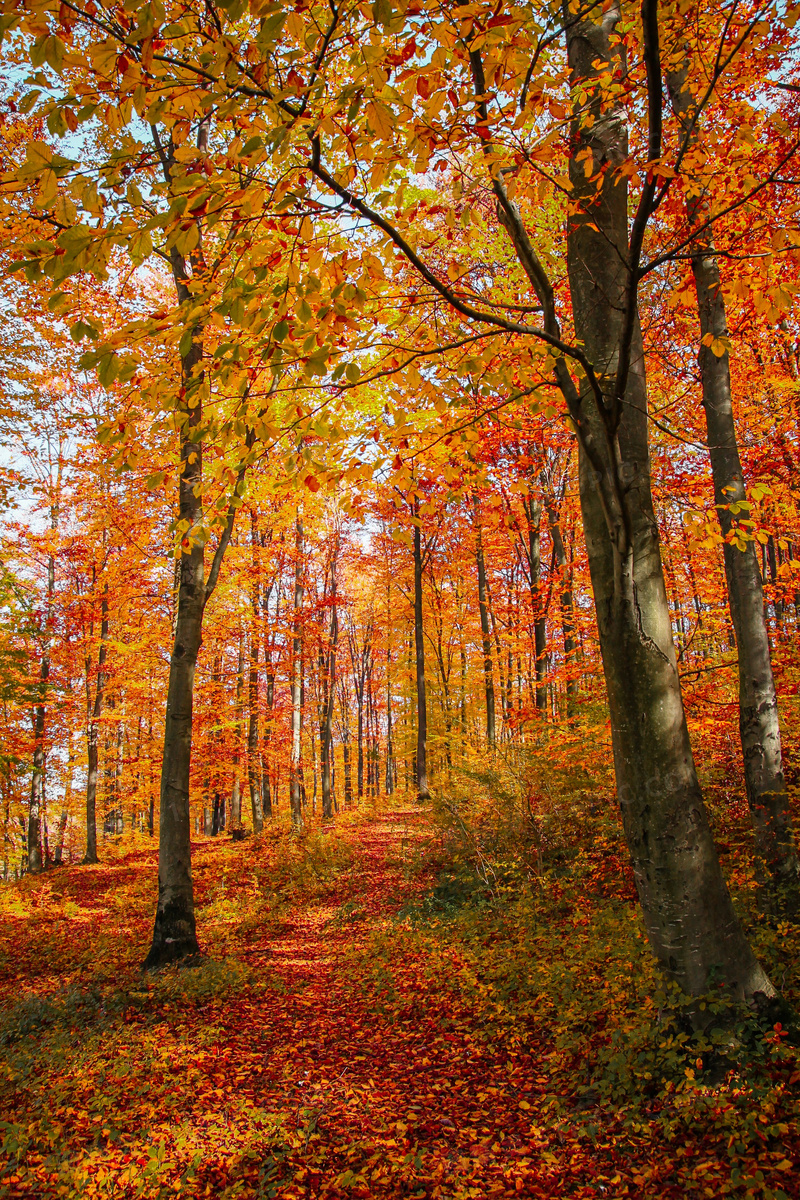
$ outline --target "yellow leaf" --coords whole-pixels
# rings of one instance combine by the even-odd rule
[[[371,102],[367,105],[366,113],[369,124],[373,132],[384,141],[390,141],[392,137],[393,126],[392,115],[389,109],[383,104],[379,102]]]

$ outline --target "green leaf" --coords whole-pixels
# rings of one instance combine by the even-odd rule
[[[30,61],[35,68],[47,63],[56,71],[60,73],[62,69],[65,49],[64,44],[56,35],[43,35],[34,44],[30,53]]]
[[[263,142],[261,137],[257,135],[252,137],[245,143],[240,152],[240,157],[251,155],[263,147]]]
[[[19,113],[26,114],[31,111],[42,92],[38,89],[34,89],[25,94],[19,104]]]
[[[190,352],[192,348],[194,336],[194,330],[190,327],[184,331],[179,344],[179,352],[182,358],[187,356]]]
[[[108,387],[113,383],[117,375],[118,371],[119,360],[115,354],[113,352],[102,355],[97,364],[97,373],[99,381],[103,387]]]
[[[393,14],[391,0],[375,0],[372,9],[373,16],[376,24],[383,26],[388,26],[391,22]]]
[[[25,168],[31,171],[40,172],[51,165],[53,155],[49,146],[44,142],[40,140],[36,140],[26,145],[26,157]]]
[[[77,343],[81,341],[85,336],[92,340],[96,340],[98,336],[98,331],[91,325],[85,322],[79,320],[70,328],[70,337]]]
[[[67,126],[63,110],[59,107],[55,107],[49,114],[47,118],[47,127],[50,133],[56,136],[64,136],[67,131]]]
[[[132,237],[128,247],[128,252],[132,262],[137,266],[143,262],[152,254],[153,248],[152,239],[148,230],[141,230]]]
[[[263,20],[256,42],[261,49],[268,49],[276,42],[280,34],[286,19],[286,13],[279,12]]]

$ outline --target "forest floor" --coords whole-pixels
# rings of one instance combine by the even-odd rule
[[[142,975],[156,895],[155,848],[109,851],[99,867],[65,867],[0,889],[0,1197],[434,1197],[451,1200],[473,1197],[800,1196],[800,1135],[794,1091],[799,1076],[795,1054],[771,1033],[754,1082],[743,1077],[702,1086],[702,1058],[688,1068],[686,1035],[624,1033],[632,1018],[623,1014],[616,1030],[629,1038],[615,1058],[607,1028],[618,999],[646,969],[638,918],[628,895],[615,895],[592,921],[586,881],[575,891],[539,888],[536,918],[512,905],[502,916],[441,870],[442,840],[418,808],[340,816],[328,831],[294,839],[278,822],[257,840],[199,839],[194,859],[199,934],[206,957],[200,967]],[[630,1098],[670,1054],[680,1083],[660,1085],[643,1106]],[[613,953],[602,952],[609,912],[627,924]],[[609,975],[596,966],[607,957],[618,965]],[[605,1075],[591,1066],[605,1052]],[[569,960],[589,966],[577,975]]]

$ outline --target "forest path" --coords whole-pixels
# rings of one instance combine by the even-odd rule
[[[131,851],[105,848],[104,863],[30,876],[0,897],[0,985],[4,993],[0,1034],[0,1199],[215,1197],[224,1200],[423,1197],[440,1200],[509,1196],[578,1198],[694,1194],[669,1187],[670,1163],[651,1164],[647,1143],[629,1144],[623,1166],[615,1135],[592,1141],[574,1121],[557,1118],[552,1108],[551,1043],[514,1048],[490,1040],[458,979],[466,965],[446,936],[422,938],[396,917],[404,905],[417,903],[434,882],[431,832],[425,812],[409,808],[342,815],[329,829],[294,838],[278,820],[249,842],[200,838],[193,849],[199,937],[207,957],[199,968],[143,975],[140,968],[152,930],[158,855],[147,840]]]
[[[271,999],[245,993],[222,1019],[218,1066],[264,1109],[285,1115],[293,1147],[284,1163],[262,1173],[264,1195],[274,1179],[278,1196],[431,1196],[457,1198],[498,1196],[594,1196],[608,1194],[596,1179],[597,1159],[586,1160],[586,1142],[566,1153],[562,1133],[548,1133],[532,1124],[535,1102],[547,1092],[546,1060],[534,1067],[529,1056],[488,1046],[473,1014],[450,986],[460,967],[456,956],[446,951],[444,961],[432,963],[423,950],[392,956],[391,917],[425,888],[425,876],[404,869],[426,833],[426,817],[417,809],[387,811],[347,832],[354,858],[334,898],[290,910],[270,937],[257,934],[239,956],[262,975]],[[550,1147],[551,1135],[559,1141],[557,1156]]]

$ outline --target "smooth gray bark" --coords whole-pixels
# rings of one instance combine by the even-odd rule
[[[691,264],[697,295],[701,338],[700,363],[716,508],[724,540],[723,551],[728,595],[738,654],[739,696],[739,721],[747,797],[754,831],[757,872],[765,907],[775,912],[797,912],[800,907],[800,868],[792,837],[790,808],[783,771],[778,709],[765,616],[763,591],[755,544],[751,539],[742,550],[728,539],[736,520],[731,505],[748,505],[735,425],[728,350],[716,355],[704,340],[728,338],[725,304],[711,223],[707,225],[711,212],[710,198],[706,190],[697,194],[685,192],[688,226],[697,230],[691,246]],[[687,145],[698,143],[698,106],[685,68],[666,74],[672,103]],[[771,566],[775,573],[773,542]]]
[[[602,72],[625,76],[624,51],[615,34],[620,11],[614,2],[585,20],[568,19],[568,43],[573,89],[583,91],[572,121],[570,174],[575,207],[568,234],[568,270],[576,332],[595,377],[582,379],[579,406],[571,405],[578,419],[581,503],[610,711],[618,799],[651,948],[666,970],[687,994],[700,995],[719,983],[736,999],[773,998],[776,993],[739,926],[720,868],[693,760],[683,706],[651,492],[644,362],[629,265],[627,178],[618,171],[629,155],[624,108],[602,104]],[[591,150],[588,173],[578,154]]]

